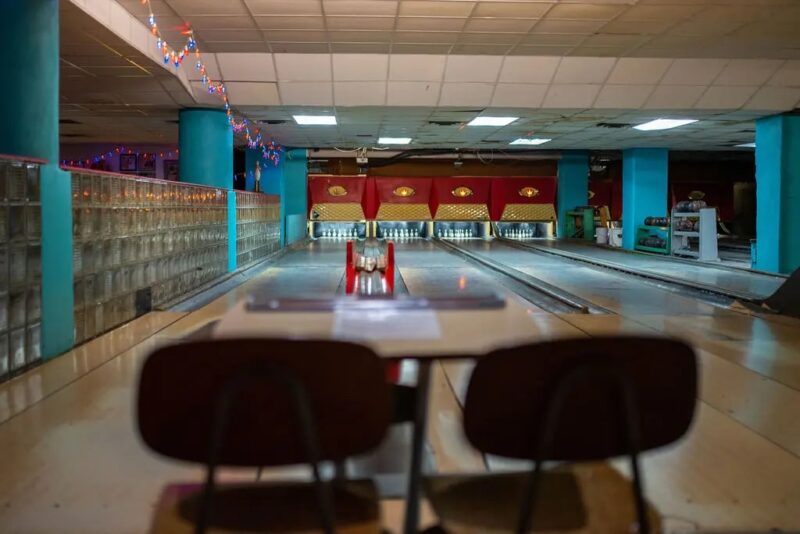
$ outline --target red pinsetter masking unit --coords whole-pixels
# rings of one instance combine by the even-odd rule
[[[556,218],[556,177],[499,177],[491,179],[491,217],[494,235],[498,237],[519,238],[552,237]]]
[[[308,234],[313,238],[364,238],[368,236],[368,227],[367,220],[371,218],[367,208],[369,200],[368,178],[360,176],[315,175],[308,178]]]
[[[487,237],[490,232],[490,212],[489,207],[490,201],[491,179],[487,177],[437,177],[433,179],[431,201],[430,205],[434,221],[434,235],[438,237],[451,238]]]

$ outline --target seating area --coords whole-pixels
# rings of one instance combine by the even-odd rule
[[[379,447],[393,421],[393,403],[410,401],[407,395],[392,397],[399,388],[386,380],[385,367],[400,358],[344,341],[261,338],[227,338],[175,343],[158,348],[143,363],[138,389],[137,416],[139,433],[147,447],[166,457],[205,466],[205,481],[176,481],[163,488],[152,521],[152,532],[296,532],[385,533],[378,486],[369,478],[350,479],[344,467],[350,458]],[[570,339],[517,345],[478,355],[448,354],[447,359],[469,358],[477,361],[468,384],[462,426],[469,443],[482,453],[529,462],[529,467],[515,472],[445,475],[424,472],[419,457],[426,417],[416,417],[403,531],[417,532],[420,501],[429,504],[436,518],[430,532],[464,533],[537,532],[661,532],[660,512],[646,500],[638,454],[676,442],[687,432],[693,419],[697,392],[697,358],[690,346],[667,338],[618,336],[588,340]],[[258,480],[218,483],[216,473],[222,467],[258,468]],[[263,476],[271,469],[306,464],[310,476],[304,481]],[[427,391],[423,380],[410,399],[416,414],[427,412]],[[618,457],[628,459],[630,477],[607,462]],[[422,364],[439,358],[435,355],[418,354],[408,357]]]

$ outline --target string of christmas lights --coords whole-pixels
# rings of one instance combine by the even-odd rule
[[[148,25],[152,34],[157,37],[157,46],[163,55],[164,65],[172,64],[175,68],[179,68],[192,53],[195,57],[195,69],[202,75],[201,79],[209,94],[218,96],[222,101],[230,124],[234,132],[244,136],[248,148],[260,150],[264,159],[278,165],[284,148],[272,140],[265,141],[261,129],[256,127],[254,136],[250,130],[250,123],[246,117],[237,120],[230,105],[224,82],[212,80],[209,76],[192,29],[187,22],[180,33],[188,39],[180,50],[173,49],[162,36],[153,11],[150,0],[140,0],[148,8]]]
[[[67,159],[61,160],[61,165],[73,167],[88,168],[101,162],[111,160],[115,154],[121,154],[134,155],[145,158],[149,156],[155,158],[157,155],[163,159],[176,159],[179,155],[179,149],[164,151],[151,152],[147,151],[141,151],[119,145],[106,152],[98,153],[89,158],[81,159]]]

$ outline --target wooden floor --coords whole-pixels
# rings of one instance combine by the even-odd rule
[[[603,316],[534,314],[530,316],[544,336],[596,336],[619,333],[664,333],[690,340],[700,353],[702,381],[696,421],[687,438],[671,448],[647,455],[644,462],[647,492],[666,518],[667,532],[800,530],[800,321],[767,319],[709,306],[696,315],[629,315],[611,299],[598,302],[619,314]],[[157,344],[176,340],[217,318],[243,296],[253,280],[198,311],[190,313],[154,312],[88,343],[9,382],[0,385],[0,532],[146,532],[154,502],[164,482],[177,480],[200,480],[201,470],[154,456],[146,450],[135,433],[133,403],[138,369],[144,357]],[[439,471],[450,472],[514,468],[513,463],[484,458],[466,444],[460,429],[460,408],[471,367],[469,363],[450,362],[434,365],[429,440]],[[384,510],[387,523],[396,530],[402,516],[402,502],[388,502]],[[252,479],[252,470],[224,471],[224,479]],[[429,523],[433,517],[426,511],[422,522]]]

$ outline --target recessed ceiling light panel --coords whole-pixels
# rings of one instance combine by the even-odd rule
[[[658,119],[634,126],[634,129],[642,131],[651,131],[666,130],[698,122],[696,119],[668,119],[660,118]]]
[[[751,142],[753,143],[747,143],[736,145],[734,145],[738,148],[756,148],[756,146],[755,142]]]
[[[380,137],[378,140],[378,144],[385,145],[403,145],[411,143],[412,138],[406,137]]]
[[[541,138],[518,138],[511,142],[510,145],[525,145],[529,146],[534,145],[540,145],[551,141],[553,139]]]
[[[510,124],[518,119],[518,117],[500,117],[484,116],[480,116],[475,118],[466,125],[471,126],[486,126],[501,127]]]
[[[298,125],[336,125],[337,123],[336,117],[331,115],[294,115],[293,118]]]

